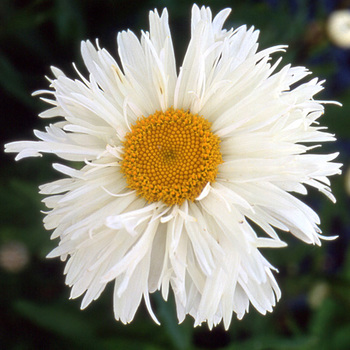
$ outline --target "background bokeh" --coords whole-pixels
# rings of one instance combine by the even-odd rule
[[[69,288],[64,285],[63,265],[58,259],[49,260],[44,257],[57,243],[49,240],[50,233],[42,228],[40,209],[44,210],[37,186],[58,178],[50,164],[56,157],[32,158],[15,163],[12,156],[1,153],[0,188],[0,349],[135,349],[139,350],[182,349],[350,349],[350,207],[347,174],[350,152],[350,49],[338,47],[331,42],[326,30],[328,18],[334,10],[350,8],[350,1],[330,0],[230,0],[208,0],[200,3],[211,6],[214,13],[225,7],[234,8],[225,28],[247,24],[259,28],[261,48],[277,44],[288,44],[289,48],[282,63],[307,66],[317,76],[326,80],[325,89],[317,98],[341,101],[343,108],[327,104],[321,123],[337,136],[337,142],[324,146],[324,152],[340,151],[339,161],[343,163],[343,175],[332,178],[332,189],[338,200],[336,206],[314,189],[306,200],[320,215],[322,221],[321,228],[325,235],[340,235],[336,241],[324,242],[322,247],[309,246],[282,232],[281,237],[288,242],[289,248],[263,251],[272,264],[279,267],[278,281],[282,290],[282,298],[272,314],[262,316],[252,308],[242,321],[234,320],[226,333],[220,325],[210,333],[206,325],[193,329],[193,320],[189,316],[182,325],[177,325],[173,300],[165,303],[157,293],[151,299],[162,326],[155,325],[142,305],[133,322],[126,326],[113,320],[111,287],[85,311],[80,311],[80,300],[68,300]],[[30,97],[32,92],[49,86],[44,75],[52,76],[49,68],[52,64],[62,69],[70,76],[75,76],[72,61],[84,72],[79,50],[81,40],[99,38],[100,44],[112,53],[116,54],[116,32],[129,28],[136,33],[148,28],[148,13],[150,9],[167,7],[170,14],[170,22],[179,64],[182,59],[189,34],[189,21],[192,2],[185,0],[0,0],[0,90],[1,144],[15,140],[34,139],[32,129],[44,129],[44,123],[36,115],[47,106],[37,98]]]

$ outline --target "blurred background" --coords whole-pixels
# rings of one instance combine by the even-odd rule
[[[345,12],[344,18],[337,16],[339,10],[350,10],[350,1],[332,0],[208,0],[197,4],[210,6],[215,14],[225,6],[234,9],[225,27],[229,28],[245,24],[261,29],[260,48],[278,44],[288,44],[289,48],[282,63],[307,66],[317,76],[326,80],[325,89],[317,98],[341,101],[343,108],[328,104],[321,124],[337,135],[337,142],[327,145],[323,149],[325,153],[340,151],[339,161],[343,163],[343,175],[332,178],[332,188],[337,200],[336,206],[315,190],[304,200],[319,213],[322,222],[321,229],[325,235],[340,235],[336,241],[324,242],[322,247],[309,246],[284,233],[280,236],[289,243],[289,248],[277,250],[262,250],[265,256],[281,272],[276,276],[282,291],[282,298],[271,315],[262,316],[252,308],[242,321],[233,320],[229,331],[225,332],[220,325],[210,333],[206,325],[193,329],[193,321],[189,316],[182,325],[177,325],[173,300],[165,303],[158,294],[152,295],[152,303],[162,325],[156,326],[142,305],[133,322],[126,326],[114,321],[112,309],[112,288],[108,288],[101,297],[84,311],[80,311],[80,300],[68,300],[70,289],[64,285],[63,266],[59,259],[49,260],[44,257],[58,243],[49,239],[50,233],[43,230],[41,210],[45,210],[37,193],[39,185],[59,178],[50,165],[55,157],[23,159],[19,164],[13,161],[14,156],[1,153],[0,178],[0,349],[114,349],[162,350],[170,349],[350,349],[350,200],[350,177],[348,173],[350,146],[350,14]],[[76,77],[71,62],[76,62],[80,70],[85,72],[79,52],[81,40],[99,38],[101,46],[106,48],[114,55],[116,51],[116,32],[129,28],[139,34],[141,29],[148,29],[148,11],[155,8],[161,9],[166,6],[170,14],[170,22],[178,63],[182,60],[190,30],[190,13],[193,2],[181,0],[0,0],[0,92],[1,144],[15,140],[34,139],[32,129],[43,129],[45,124],[36,115],[48,107],[37,98],[30,97],[33,91],[49,87],[44,75],[51,76],[50,65],[60,67],[69,77]]]

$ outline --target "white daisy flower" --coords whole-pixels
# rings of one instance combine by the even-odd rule
[[[6,152],[18,152],[16,159],[53,153],[65,160],[83,163],[79,170],[59,163],[52,166],[66,178],[39,187],[49,210],[44,220],[45,229],[53,230],[52,239],[60,237],[59,245],[47,257],[59,257],[66,262],[66,283],[72,287],[71,298],[76,298],[84,294],[82,309],[99,297],[108,282],[114,281],[114,317],[124,323],[131,322],[140,303],[144,299],[152,318],[158,322],[151,308],[149,294],[159,290],[166,301],[171,287],[175,297],[178,320],[182,322],[187,314],[193,316],[196,326],[206,321],[211,328],[223,320],[225,328],[229,327],[233,312],[241,319],[252,304],[260,313],[270,312],[281,294],[273,274],[274,268],[261,254],[259,248],[279,248],[287,245],[280,240],[276,230],[288,231],[306,243],[320,245],[319,216],[292,193],[307,194],[306,185],[315,187],[334,201],[329,185],[328,176],[340,173],[340,164],[331,162],[338,154],[316,154],[309,152],[322,142],[335,140],[316,121],[324,112],[323,102],[312,99],[323,87],[317,79],[298,83],[310,73],[303,67],[285,66],[278,70],[280,59],[271,64],[271,55],[284,50],[284,46],[275,46],[258,52],[258,31],[245,26],[228,30],[221,28],[231,9],[222,10],[213,20],[211,9],[194,5],[192,11],[191,38],[181,67],[177,72],[166,8],[160,16],[156,10],[149,15],[150,32],[142,32],[140,41],[131,30],[118,34],[118,51],[121,65],[104,49],[87,41],[81,44],[82,57],[89,72],[88,78],[77,72],[80,79],[72,80],[57,68],[52,68],[55,78],[51,80],[50,90],[39,91],[35,94],[51,94],[53,98],[42,98],[53,106],[41,114],[42,118],[62,118],[47,126],[46,132],[34,131],[39,141],[18,141],[6,145]],[[259,236],[251,224],[260,228]]]
[[[343,9],[341,10],[337,10],[331,13],[328,19],[327,24],[327,32],[330,39],[334,44],[344,49],[350,48],[350,9]]]

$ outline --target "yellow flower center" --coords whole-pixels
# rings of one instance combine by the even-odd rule
[[[222,161],[219,145],[220,141],[218,137],[211,132],[209,122],[201,116],[182,110],[170,108],[165,112],[157,112],[147,117],[140,118],[131,128],[131,132],[127,133],[123,142],[124,150],[121,171],[125,176],[128,186],[149,202],[162,201],[168,205],[181,204],[186,200],[194,201],[200,194],[207,183],[215,181],[218,170],[218,166]]]

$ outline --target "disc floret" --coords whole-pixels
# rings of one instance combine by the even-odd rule
[[[134,190],[149,202],[162,201],[168,205],[181,204],[186,200],[194,201],[199,195],[207,183],[215,181],[218,171],[218,166],[222,161],[219,144],[220,140],[211,130],[211,124],[202,116],[179,109],[171,108],[164,112],[157,112],[147,117],[139,118],[131,128],[131,132],[127,133],[123,145],[124,150],[121,170],[125,176],[129,188]]]

